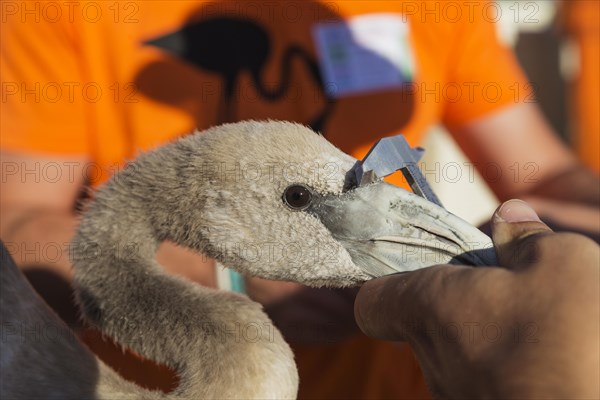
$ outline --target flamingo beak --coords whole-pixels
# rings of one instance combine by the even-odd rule
[[[398,187],[380,181],[375,183],[359,187],[339,195],[327,195],[316,198],[308,211],[319,218],[332,234],[348,251],[355,264],[368,274],[374,277],[414,270],[437,264],[488,265],[497,265],[496,255],[490,238],[473,226],[439,206],[423,198]]]

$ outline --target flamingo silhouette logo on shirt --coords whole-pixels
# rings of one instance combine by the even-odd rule
[[[219,108],[219,122],[230,122],[236,120],[232,103],[241,73],[248,72],[259,95],[268,101],[276,101],[283,97],[291,82],[291,64],[294,59],[299,59],[306,67],[310,75],[326,100],[325,108],[310,121],[305,121],[313,130],[322,132],[334,102],[323,90],[323,83],[318,64],[302,47],[293,44],[287,47],[280,62],[281,70],[279,85],[273,89],[269,89],[261,80],[261,75],[271,51],[271,42],[265,29],[253,21],[231,17],[216,17],[187,25],[178,31],[146,42],[148,44],[166,50],[198,68],[219,74],[224,80],[223,91]]]

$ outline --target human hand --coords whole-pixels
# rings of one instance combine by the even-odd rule
[[[358,324],[367,335],[380,339],[408,341],[414,349],[433,396],[447,398],[600,398],[600,248],[592,241],[579,235],[568,233],[554,233],[540,221],[534,211],[524,201],[512,200],[502,204],[493,217],[493,239],[501,267],[477,268],[457,266],[438,266],[372,280],[362,286],[355,303],[355,313]]]

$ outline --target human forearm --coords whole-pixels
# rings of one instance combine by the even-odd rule
[[[17,210],[2,211],[3,219],[0,229],[0,237],[6,245],[18,266],[23,269],[43,269],[47,272],[53,273],[70,283],[72,275],[69,257],[70,243],[79,221],[77,214],[56,210]],[[214,286],[213,261],[208,257],[194,253],[170,243],[164,243],[159,248],[157,254],[158,261],[170,273],[184,276],[198,283],[208,286]]]
[[[541,197],[531,196],[522,196],[522,199],[528,202],[542,218],[548,224],[558,231],[563,231],[565,230],[578,232],[584,234],[600,243],[600,212],[599,207],[575,202],[569,202]]]
[[[516,197],[520,198],[530,195],[586,204],[597,207],[600,200],[600,181],[598,176],[584,167],[570,150],[558,138],[535,105],[531,104],[519,104],[491,114],[453,131],[453,135],[470,160],[475,163],[482,175],[488,182],[501,201]]]
[[[531,188],[527,195],[537,196],[569,202],[575,202],[591,206],[597,208],[600,204],[600,178],[582,165],[576,164],[571,167],[566,169],[555,175],[547,178]]]
[[[525,200],[548,222],[565,228],[587,233],[593,237],[600,232],[600,178],[582,166],[578,165],[552,178],[540,183],[529,191],[518,196]]]
[[[65,211],[49,209],[44,210],[20,209],[13,209],[3,210],[3,221],[0,236],[19,267],[24,269],[41,268],[53,273],[70,282],[71,275],[69,257],[69,243],[74,234],[78,222],[75,214]]]

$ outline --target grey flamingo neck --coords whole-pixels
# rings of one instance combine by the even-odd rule
[[[187,247],[202,250],[201,229],[193,229],[194,211],[203,206],[189,201],[193,195],[186,181],[186,145],[180,141],[143,156],[100,190],[82,221],[74,243],[75,284],[83,315],[106,334],[121,344],[152,360],[176,369],[181,382],[172,395],[187,397],[233,397],[278,396],[295,397],[294,376],[283,377],[289,388],[269,388],[270,369],[290,367],[296,375],[290,350],[259,306],[241,297],[192,284],[183,279],[165,274],[154,258],[157,247],[162,240],[168,239]],[[260,337],[251,343],[240,339],[240,330],[250,323],[262,328]]]

